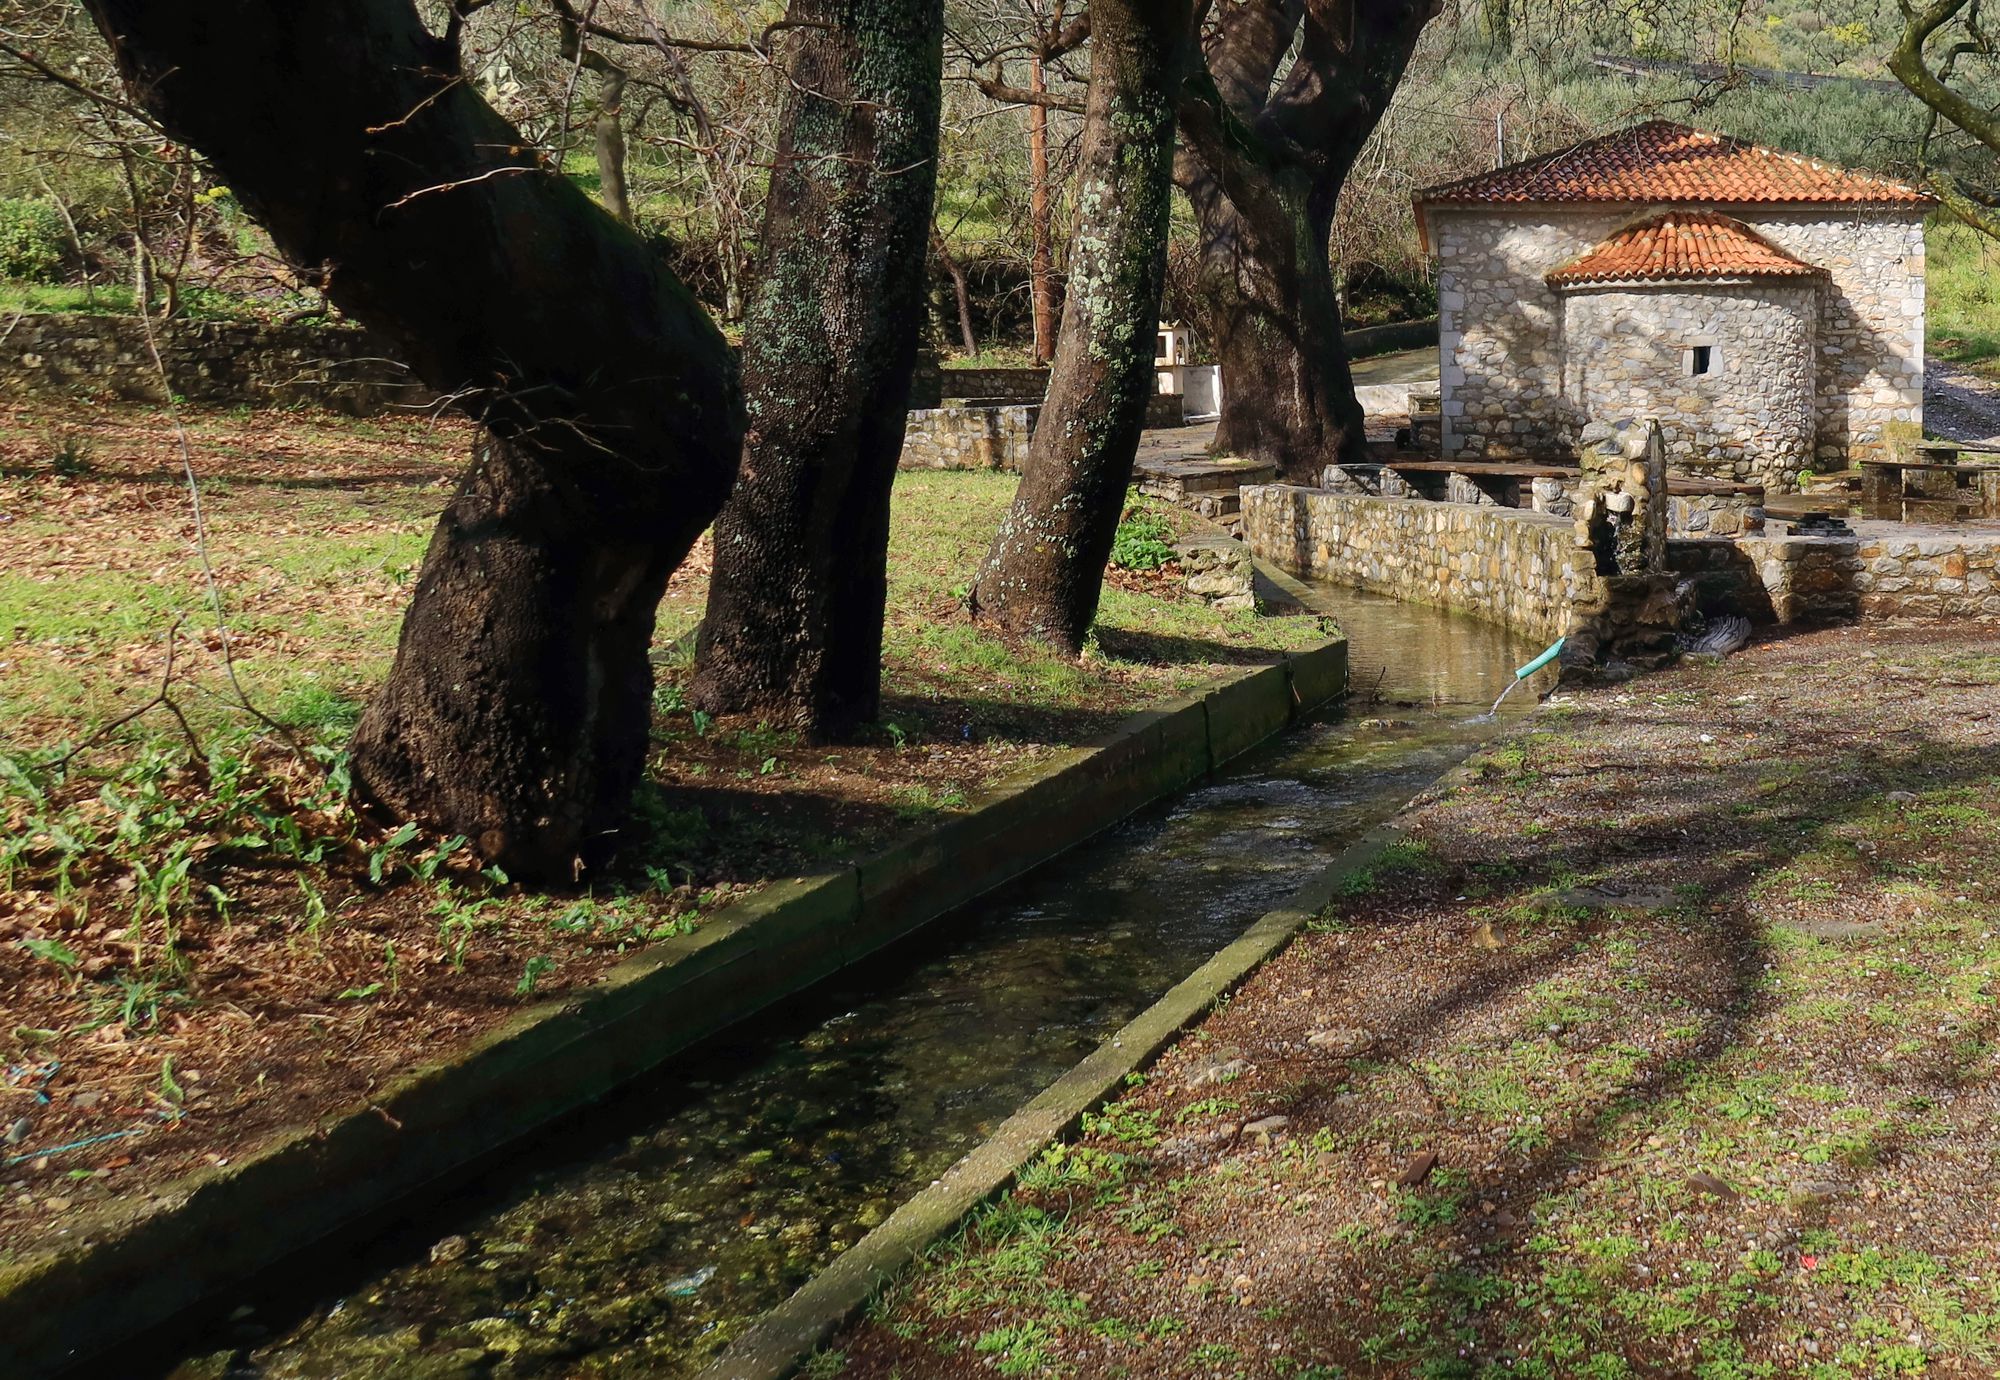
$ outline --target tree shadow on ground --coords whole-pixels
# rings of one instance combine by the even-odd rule
[[[1099,651],[1109,660],[1154,665],[1252,665],[1271,664],[1281,659],[1281,654],[1266,646],[1235,644],[1208,639],[1100,624],[1095,631]]]
[[[1434,1234],[1371,1256],[1354,1251],[1313,1271],[1309,1290],[1339,1276],[1355,1287],[1345,1299],[1304,1292],[1291,1300],[1304,1345],[1317,1361],[1430,1376],[1471,1375],[1524,1347],[1526,1339],[1487,1311],[1504,1290],[1499,1277],[1523,1258],[1538,1210],[1615,1170],[1617,1157],[1659,1126],[1674,1104],[1723,1060],[1760,1038],[1773,1012],[1768,929],[1749,917],[1751,892],[1783,866],[1841,839],[1841,830],[1879,812],[1886,791],[1902,786],[1932,791],[2000,778],[2000,749],[1966,750],[1919,733],[1903,744],[1850,747],[1838,768],[1808,775],[1797,800],[1753,834],[1736,807],[1756,795],[1742,781],[1693,790],[1684,773],[1649,771],[1652,785],[1596,783],[1618,792],[1624,824],[1520,859],[1524,884],[1568,877],[1601,880],[1629,894],[1699,886],[1702,904],[1669,902],[1663,915],[1621,906],[1615,896],[1558,942],[1536,945],[1532,930],[1479,965],[1481,970],[1383,1020],[1368,1060],[1402,1065],[1424,1086],[1418,1067],[1440,1027],[1458,1017],[1475,1033],[1606,935],[1631,934],[1652,948],[1648,972],[1673,974],[1675,1000],[1685,1003],[1692,1036],[1671,1052],[1655,1044],[1625,1077],[1593,1092],[1532,1154],[1494,1154],[1487,1164],[1463,1169],[1462,1203],[1498,1205],[1497,1212],[1464,1212]],[[1812,1222],[1795,1205],[1683,1180],[1674,1190],[1688,1211],[1714,1232],[1784,1244]],[[1580,1332],[1593,1347],[1664,1361],[1667,1338],[1645,1336],[1629,1318],[1560,1306],[1552,1326]],[[1399,1134],[1413,1147],[1451,1133],[1453,1117],[1434,1097],[1420,1113],[1392,1112]],[[1898,1133],[1875,1145],[1869,1168],[1851,1171],[1842,1193],[1860,1190],[1859,1176],[1891,1176],[1908,1140]],[[1757,1343],[1770,1320],[1750,1306],[1716,1327],[1735,1344]],[[1945,1098],[1964,1080],[1963,1068],[1932,1066],[1925,1079]],[[1350,1120],[1330,1099],[1293,1119]],[[1770,765],[1751,762],[1724,771],[1738,778],[1768,776]],[[1460,868],[1441,885],[1461,887],[1473,870]],[[1357,934],[1399,922],[1359,919]]]

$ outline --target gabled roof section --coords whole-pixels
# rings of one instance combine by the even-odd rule
[[[1825,271],[1773,245],[1736,220],[1712,211],[1673,211],[1625,227],[1571,263],[1548,274],[1546,280],[1553,289],[1631,283],[1733,279],[1804,278],[1822,276]]]
[[[1926,206],[1933,201],[1928,194],[1906,185],[1669,121],[1651,121],[1491,171],[1421,190],[1415,195],[1417,206],[1549,203],[1819,203]]]

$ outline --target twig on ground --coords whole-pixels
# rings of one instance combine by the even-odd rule
[[[184,613],[168,630],[166,662],[159,689],[153,697],[130,711],[107,722],[61,757],[49,765],[55,771],[65,771],[72,760],[117,729],[139,718],[154,708],[164,706],[173,715],[189,742],[197,769],[202,770],[203,752],[199,741],[178,705],[172,700],[171,689],[175,669],[177,636],[187,617]]]

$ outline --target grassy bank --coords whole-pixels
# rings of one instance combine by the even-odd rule
[[[1927,331],[1930,354],[1979,367],[1982,372],[2000,376],[2000,244],[1955,221],[1940,217],[1932,222],[1927,232]]]
[[[989,475],[907,475],[896,490],[884,722],[861,743],[812,748],[781,727],[687,711],[685,644],[706,596],[706,547],[675,576],[660,614],[654,752],[631,839],[614,867],[564,895],[525,894],[455,840],[356,818],[344,803],[345,742],[369,690],[385,673],[431,522],[448,496],[470,436],[460,424],[278,413],[193,413],[188,429],[205,522],[197,528],[172,430],[157,410],[61,406],[0,414],[0,982],[9,995],[0,1044],[7,1138],[0,1162],[0,1243],[61,1229],[67,1214],[252,1144],[262,1134],[353,1103],[412,1056],[482,1030],[529,1000],[588,983],[631,947],[686,931],[765,880],[856,856],[964,802],[991,782],[1218,674],[1320,640],[1315,622],[1212,612],[1159,573],[1117,572],[1089,655],[1074,662],[999,643],[964,621],[956,600],[1011,494],[1011,479]]]
[[[1989,866],[2000,839],[2000,635],[1991,627],[1829,631],[1754,648],[1729,661],[1565,699],[1403,817],[1412,838],[1138,1081],[892,1292],[813,1372],[848,1379],[966,1375],[1314,1377],[1846,1377],[1993,1374],[2000,1363],[2000,1226],[1992,1199],[2000,1093],[2000,904]]]

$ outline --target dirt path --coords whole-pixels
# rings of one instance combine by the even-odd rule
[[[1993,1193],[2000,1142],[2000,883],[2000,626],[1874,626],[1793,637],[1616,689],[1565,697],[1402,817],[1412,839],[1153,1068],[954,1241],[844,1339],[843,1380],[1004,1374],[1174,1377],[1993,1376],[2000,1365],[2000,1211]]]

